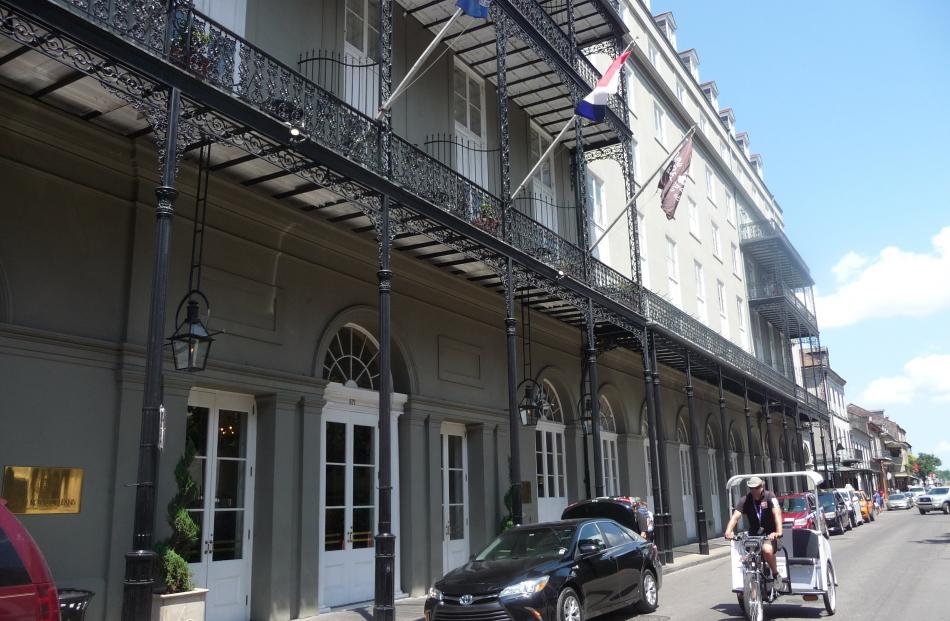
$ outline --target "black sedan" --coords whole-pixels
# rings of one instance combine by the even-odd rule
[[[609,519],[576,519],[517,527],[503,533],[465,565],[448,573],[430,589],[424,611],[426,621],[579,621],[634,604],[643,612],[652,612],[657,608],[662,571],[655,547],[632,531]]]

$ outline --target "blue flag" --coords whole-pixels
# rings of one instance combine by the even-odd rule
[[[490,0],[457,0],[456,4],[457,8],[461,9],[463,13],[469,16],[482,19],[486,19],[488,16],[488,12]]]

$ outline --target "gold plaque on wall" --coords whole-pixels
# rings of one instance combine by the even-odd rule
[[[74,514],[80,512],[82,487],[84,470],[80,468],[13,466],[5,466],[3,475],[2,495],[7,502],[7,508],[14,514]]]

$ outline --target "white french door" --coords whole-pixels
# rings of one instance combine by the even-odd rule
[[[198,487],[198,496],[189,508],[189,514],[202,531],[199,543],[186,555],[196,586],[209,589],[206,601],[206,618],[210,621],[248,621],[250,613],[251,560],[253,523],[253,478],[256,442],[256,420],[253,397],[213,391],[192,390],[189,396],[186,423],[186,441],[195,449],[195,458],[189,470]]]
[[[368,116],[375,116],[379,105],[379,51],[378,47],[379,37],[379,0],[345,0],[344,35],[344,61],[355,66],[343,67],[345,91],[342,96],[347,103]]]
[[[558,520],[567,504],[565,443],[564,425],[545,421],[538,421],[535,431],[536,451],[536,468],[539,522]]]
[[[651,444],[649,439],[645,438],[643,442],[646,489],[645,496],[648,502],[648,506],[651,511],[655,511],[653,491],[652,466]]]
[[[467,456],[466,435],[464,425],[448,423],[443,423],[442,428],[441,467],[442,483],[443,533],[443,574],[467,562],[469,555],[469,524]]]
[[[556,189],[553,156],[549,155],[541,164],[532,178],[532,191],[535,195],[533,218],[552,231],[558,232],[558,217],[556,203]],[[530,167],[541,159],[542,154],[550,147],[552,139],[548,134],[532,123],[529,129],[529,141]]]
[[[620,496],[619,467],[617,441],[617,434],[606,431],[601,431],[603,484],[604,496]],[[594,465],[593,435],[587,437],[588,455],[588,472],[592,481],[595,473]],[[595,493],[596,487],[592,485],[591,494]]]
[[[379,417],[367,413],[347,412],[328,409],[324,411],[324,430],[321,450],[324,475],[322,552],[323,550],[323,605],[335,606],[372,599],[374,584],[374,532],[376,527],[378,442],[377,423]]]
[[[720,496],[719,492],[720,486],[717,455],[715,449],[708,449],[709,484],[711,492],[711,505],[709,509],[713,516],[714,522],[715,533],[720,533],[722,529],[722,512],[720,504]]]
[[[693,493],[693,481],[691,469],[691,459],[689,446],[680,444],[679,450],[682,490],[683,511],[686,529],[686,535],[688,539],[696,538],[697,530],[695,507],[695,503]]]

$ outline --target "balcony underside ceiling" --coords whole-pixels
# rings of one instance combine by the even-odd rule
[[[573,114],[575,103],[571,90],[575,84],[565,84],[559,72],[528,43],[509,36],[506,64],[509,99],[527,113],[535,123],[552,136],[557,134]],[[455,57],[486,81],[497,87],[497,64],[495,24],[490,19],[482,21],[463,15],[452,25],[443,42],[451,47]],[[455,10],[455,4],[448,2],[433,3],[428,0],[403,0],[401,6],[435,35],[451,17]],[[593,124],[583,120],[584,143],[586,147],[603,146],[617,141],[618,137],[608,123]],[[579,23],[578,27],[603,39],[610,29],[593,7],[593,2],[588,2],[586,11],[595,11]],[[574,148],[574,132],[570,130],[561,143],[570,150]],[[493,106],[494,102],[489,99],[485,105]],[[395,78],[397,83],[401,76],[397,74]]]
[[[807,267],[795,250],[778,235],[741,241],[741,247],[745,256],[751,257],[753,261],[771,270],[788,286],[794,289],[813,286],[814,282]]]
[[[783,297],[772,297],[768,298],[749,298],[750,307],[764,317],[774,326],[784,332],[787,338],[794,339],[800,339],[818,336],[818,328],[796,308]]]

